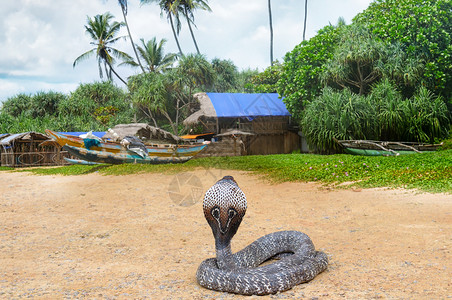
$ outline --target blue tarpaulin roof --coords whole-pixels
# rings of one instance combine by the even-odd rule
[[[83,134],[85,134],[88,132],[58,132],[60,133],[68,135],[77,136],[79,136]],[[102,138],[105,134],[107,132],[92,132],[94,135],[100,138]]]
[[[285,105],[277,93],[256,93],[252,94],[238,93],[207,93],[208,98],[209,97],[218,117],[246,117],[269,116],[290,116],[290,114],[287,110]]]

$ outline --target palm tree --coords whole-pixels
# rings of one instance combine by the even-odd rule
[[[307,4],[308,0],[305,0],[305,9],[304,22],[303,37],[303,42],[305,39],[306,28],[307,16]]]
[[[90,43],[96,46],[75,59],[73,66],[74,67],[79,63],[96,54],[96,57],[98,62],[99,74],[102,80],[104,71],[107,75],[108,80],[112,80],[112,72],[125,84],[127,84],[116,72],[113,68],[115,62],[114,57],[124,60],[129,60],[132,58],[127,54],[110,46],[123,37],[115,37],[124,23],[120,23],[116,22],[110,23],[110,20],[115,17],[108,12],[101,15],[96,15],[92,20],[88,15],[87,20],[88,25],[85,25],[85,31],[94,41]]]
[[[177,37],[181,27],[179,16],[180,9],[181,9],[179,0],[140,0],[141,4],[146,4],[156,2],[158,2],[161,9],[162,16],[164,11],[165,12],[170,23],[173,33],[180,55],[183,56],[183,53],[180,46],[179,41]],[[173,19],[174,16],[174,21]]]
[[[138,64],[141,68],[144,73],[145,71],[140,61],[136,48],[131,35],[129,26],[127,20],[126,16],[127,14],[128,4],[127,0],[118,0],[118,3],[121,7],[125,24],[128,32],[128,35],[130,39],[135,55],[137,59]]]
[[[142,46],[137,46],[139,52],[141,57],[146,64],[146,68],[149,72],[153,72],[158,73],[163,72],[171,67],[177,58],[176,54],[171,53],[164,55],[163,47],[167,40],[163,38],[158,44],[155,37],[147,42],[144,41],[144,39],[140,39]],[[138,63],[133,60],[125,61],[120,64],[127,64],[134,67],[139,67]]]
[[[207,60],[204,55],[194,54],[189,54],[181,58],[179,62],[178,71],[186,82],[189,89],[189,95],[193,94],[194,89],[198,88],[206,90],[210,90],[214,83],[216,74],[211,64]]]
[[[198,54],[200,54],[200,53],[193,31],[191,25],[191,23],[196,26],[194,23],[194,13],[193,15],[194,10],[199,8],[200,9],[205,10],[211,12],[211,8],[209,7],[207,3],[209,1],[197,0],[180,0],[180,4],[181,4],[183,9],[183,13],[186,18],[189,29],[195,46]]]
[[[271,4],[271,0],[268,0],[269,19],[270,31],[270,54],[271,66],[273,66],[273,34],[272,19]]]

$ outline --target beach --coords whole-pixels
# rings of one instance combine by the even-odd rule
[[[199,169],[188,173],[170,174],[150,173],[120,176],[108,176],[95,173],[76,176],[40,176],[25,172],[0,171],[0,299],[30,298],[43,299],[219,299],[242,298],[242,296],[207,290],[198,285],[195,277],[198,266],[204,259],[215,256],[214,238],[202,212],[202,197],[209,187],[225,175],[232,175],[247,197],[248,209],[241,225],[232,242],[233,252],[238,251],[263,235],[279,230],[298,230],[309,234],[317,249],[326,252],[330,260],[328,269],[309,282],[282,293],[263,297],[252,296],[248,298],[304,299],[452,299],[452,195],[432,194],[400,189],[342,189],[323,186],[317,183],[272,183],[248,172],[211,169]]]

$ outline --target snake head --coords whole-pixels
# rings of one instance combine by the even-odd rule
[[[216,242],[216,247],[220,249],[230,244],[230,241],[237,231],[239,226],[246,211],[247,205],[245,194],[241,190],[232,176],[225,176],[215,184],[206,192],[203,203],[203,209],[205,217],[211,228]]]

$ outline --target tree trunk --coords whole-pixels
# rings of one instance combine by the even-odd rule
[[[171,14],[169,16],[171,26],[173,33],[177,46],[179,50],[180,55],[183,56],[183,53],[180,46],[177,36],[174,26],[173,21]]]
[[[113,72],[119,80],[120,79],[127,87],[127,82],[122,79],[116,72],[113,68],[110,63],[107,62],[108,65],[110,69],[109,72],[110,70],[110,80],[112,80],[111,76],[111,72]]]
[[[306,26],[307,18],[307,4],[308,0],[305,0],[305,9],[304,22],[303,37],[303,41],[305,41]]]
[[[140,60],[134,43],[130,32],[129,26],[127,21],[126,16],[124,9],[122,9],[122,10],[124,21],[125,22],[128,33],[133,49],[137,59],[137,61],[139,65],[143,72],[144,73],[146,73],[145,70],[142,65]]]
[[[268,6],[269,16],[270,34],[270,56],[271,64],[269,65],[273,66],[273,34],[272,19],[271,4],[271,0],[268,0]]]
[[[169,115],[166,111],[161,111],[161,112],[167,119],[169,121],[174,134],[177,135],[178,135],[177,131],[177,127],[175,125],[173,121]]]
[[[190,22],[187,11],[187,7],[185,6],[184,5],[185,12],[185,16],[187,20],[188,25],[193,41],[198,54],[200,54],[200,52],[194,35]]]

